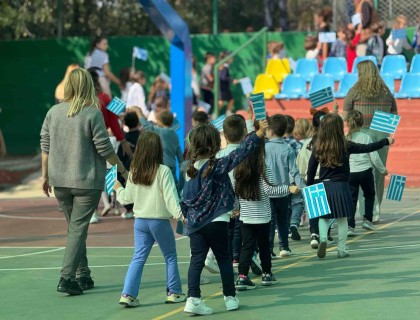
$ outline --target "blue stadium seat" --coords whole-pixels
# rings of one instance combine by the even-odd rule
[[[420,73],[408,73],[403,76],[400,89],[398,93],[395,93],[395,97],[398,98],[420,98],[420,85],[419,87],[420,79]]]
[[[338,90],[334,95],[335,98],[344,98],[347,94],[351,87],[357,82],[358,78],[357,74],[353,73],[348,73],[346,74],[345,74],[343,79],[341,80],[339,85]]]
[[[310,59],[302,58],[297,60],[295,71],[294,69],[294,74],[303,76],[307,82],[309,82],[313,79],[314,75],[315,75],[319,73],[318,64],[317,60],[313,59]]]
[[[327,87],[331,87],[332,88],[332,92],[334,92],[334,79],[332,75],[328,74],[316,74],[310,84],[308,92],[305,94],[305,98],[309,98],[309,94],[325,88]]]
[[[332,75],[334,79],[334,81],[341,81],[346,73],[347,73],[347,66],[346,59],[342,57],[328,57],[323,64],[322,73]]]
[[[352,73],[358,73],[357,68],[357,64],[362,61],[368,60],[372,61],[377,67],[377,60],[375,56],[365,56],[363,57],[356,57],[356,59],[354,61],[352,69]]]
[[[400,79],[407,73],[407,65],[406,58],[402,55],[388,55],[386,56],[385,56],[382,62],[381,69],[381,73],[387,74],[391,74],[395,80]]]
[[[282,84],[281,93],[275,95],[274,98],[277,99],[298,99],[305,94],[306,90],[306,80],[303,76],[299,75],[290,74],[284,79]]]
[[[394,76],[393,78],[392,74],[385,73],[381,73],[381,76],[383,80],[387,86],[390,90],[393,95],[395,91]]]
[[[410,71],[410,73],[420,73],[420,54],[416,54],[413,58],[411,62]]]

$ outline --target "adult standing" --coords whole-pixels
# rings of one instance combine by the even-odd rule
[[[71,72],[65,84],[63,102],[52,107],[46,115],[41,132],[42,166],[42,188],[45,195],[49,197],[51,192],[51,187],[54,187],[54,193],[62,208],[68,224],[67,235],[67,242],[62,265],[61,276],[56,291],[74,295],[82,294],[84,290],[91,289],[95,286],[90,274],[86,252],[86,240],[90,219],[99,202],[100,196],[105,184],[106,166],[106,160],[112,165],[117,165],[118,171],[127,179],[128,173],[116,155],[111,144],[98,103],[93,83],[91,77],[85,69],[77,69]]]
[[[356,110],[360,111],[363,115],[364,121],[362,130],[366,132],[372,139],[375,142],[387,137],[388,134],[369,129],[375,110],[397,114],[397,109],[396,100],[380,76],[378,68],[370,61],[362,61],[357,65],[358,73],[358,80],[354,86],[350,89],[344,101],[344,105],[343,118],[346,119],[349,111]],[[385,176],[375,169],[374,174],[377,199],[378,206],[375,206],[374,217],[374,222],[379,221],[380,207],[383,198],[384,190],[384,184]],[[380,157],[385,167],[388,153],[388,148],[384,148],[378,151]]]
[[[367,48],[367,42],[373,34],[371,30],[371,25],[375,22],[377,22],[377,15],[372,0],[354,0],[355,14],[360,14],[361,20],[361,26],[360,39],[359,43],[356,48],[357,56],[365,56]],[[350,23],[349,27],[355,29],[358,27],[351,24]]]
[[[214,108],[214,99],[213,88],[214,84],[213,69],[216,62],[216,58],[214,54],[208,51],[205,56],[206,62],[201,71],[201,90],[203,101],[207,103],[211,106],[209,112],[211,114]]]
[[[289,25],[287,7],[287,0],[264,0],[264,15],[265,25],[270,31],[274,31],[274,26],[272,16],[276,2],[277,2],[279,9],[280,23],[280,27],[281,31],[288,31],[289,29]]]
[[[110,81],[114,82],[117,85],[123,90],[120,79],[113,74],[110,67],[109,57],[107,52],[108,48],[108,41],[106,37],[102,36],[96,36],[92,42],[90,50],[88,54],[85,58],[85,69],[94,68],[97,70],[99,77],[99,81],[103,91],[110,96],[112,96],[110,86]]]
[[[333,11],[330,7],[326,6],[316,11],[314,15],[314,22],[318,30],[318,33],[321,33],[330,32],[330,24],[332,20],[333,15]],[[326,60],[329,55],[330,45],[331,44],[326,43],[322,43],[321,47],[320,56],[322,60],[322,62]]]

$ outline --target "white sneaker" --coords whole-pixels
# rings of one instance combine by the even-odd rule
[[[213,310],[206,305],[200,298],[189,297],[187,300],[184,310],[184,312],[190,313],[198,315],[209,315],[213,314]]]
[[[95,224],[99,222],[99,218],[98,215],[97,210],[95,210],[90,220],[90,224]]]
[[[200,277],[200,285],[208,284],[210,283],[210,279],[202,275]]]
[[[279,256],[280,258],[284,258],[288,257],[292,255],[292,252],[290,250],[286,250],[284,249],[280,251]]]
[[[207,256],[205,262],[205,268],[211,273],[217,274],[220,273],[220,270],[217,263],[216,259],[213,257]]]
[[[357,235],[356,231],[355,233],[355,228],[349,227],[348,230],[347,236],[350,237],[358,236]]]
[[[379,224],[380,222],[380,216],[374,216],[373,219],[373,223],[375,224]]]
[[[121,218],[126,219],[130,219],[134,218],[134,216],[133,212],[129,211],[127,211],[121,214]]]
[[[373,223],[368,220],[364,220],[362,224],[362,228],[367,230],[370,231],[376,231],[376,229],[373,225]]]
[[[239,307],[239,301],[236,297],[230,296],[224,296],[224,299],[227,311],[237,310]]]

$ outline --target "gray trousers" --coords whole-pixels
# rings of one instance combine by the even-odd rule
[[[67,221],[68,227],[67,242],[62,265],[61,276],[66,280],[70,279],[75,281],[77,272],[77,277],[90,277],[90,271],[86,254],[86,241],[90,219],[99,202],[102,190],[76,189],[56,187],[54,189],[55,195],[63,211]]]

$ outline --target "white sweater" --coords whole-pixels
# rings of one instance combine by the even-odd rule
[[[148,186],[132,183],[129,177],[126,188],[120,187],[117,191],[117,201],[124,205],[134,203],[133,211],[135,218],[160,219],[169,219],[172,217],[182,221],[182,213],[179,203],[179,199],[172,173],[168,166],[160,165],[157,173],[152,185]]]

